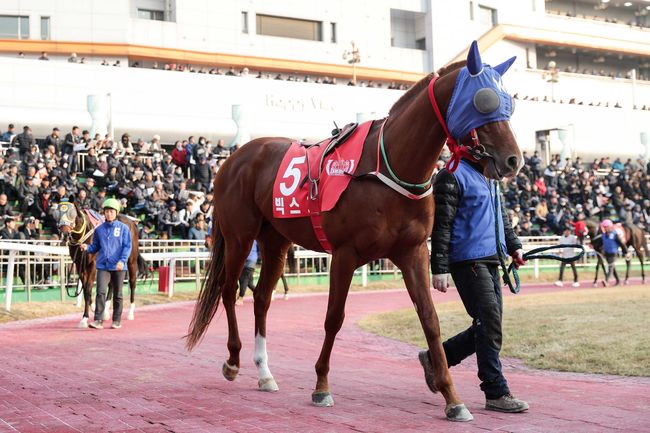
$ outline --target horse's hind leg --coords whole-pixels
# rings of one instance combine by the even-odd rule
[[[429,349],[428,353],[422,353],[420,361],[424,366],[428,385],[432,379],[430,387],[433,391],[440,390],[446,401],[445,413],[447,418],[454,421],[470,421],[474,418],[459,398],[452,381],[441,339],[439,322],[431,296],[429,275],[428,250],[425,243],[406,254],[393,260],[402,271],[409,295],[415,306]]]
[[[270,226],[266,225],[262,230],[259,237],[262,260],[261,273],[254,292],[255,328],[255,348],[254,361],[258,371],[258,385],[260,390],[272,392],[277,391],[278,387],[268,367],[268,357],[266,349],[266,339],[267,335],[266,322],[267,314],[271,301],[271,294],[283,272],[286,254],[291,243]]]
[[[229,352],[229,357],[222,367],[222,372],[225,378],[230,381],[234,380],[238,374],[240,365],[240,361],[241,341],[239,335],[235,309],[236,292],[239,277],[243,269],[244,264],[252,246],[253,239],[246,241],[239,240],[233,237],[225,239],[225,278],[222,290],[223,305],[226,313],[228,324],[228,340],[227,345]]]
[[[135,304],[134,300],[137,282],[138,270],[137,259],[133,260],[129,257],[128,264],[128,274],[130,293],[130,306],[129,311],[127,316],[127,320],[134,320]]]
[[[325,337],[320,355],[315,366],[317,377],[316,387],[312,394],[312,403],[317,406],[325,407],[333,406],[334,401],[329,390],[328,378],[330,357],[335,339],[343,323],[345,315],[345,304],[354,272],[357,266],[358,256],[353,248],[334,250],[330,272],[330,287],[325,324]]]

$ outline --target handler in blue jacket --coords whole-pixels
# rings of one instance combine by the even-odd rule
[[[462,159],[455,172],[451,173],[445,169],[439,172],[434,181],[435,215],[431,241],[432,250],[431,261],[434,288],[446,293],[450,273],[466,310],[473,320],[469,328],[444,342],[443,347],[449,367],[459,364],[462,360],[475,353],[481,390],[486,394],[486,409],[504,412],[522,412],[528,409],[528,403],[512,396],[503,373],[499,355],[502,342],[502,284],[499,272],[499,256],[503,259],[509,253],[517,265],[524,264],[522,246],[511,226],[495,182],[484,177],[482,166]],[[418,357],[425,370],[425,377],[429,386],[433,391],[433,373],[428,351],[421,351]]]
[[[89,326],[96,329],[102,329],[107,290],[109,282],[113,288],[113,313],[111,329],[119,329],[121,325],[121,317],[123,305],[122,287],[125,275],[125,266],[130,255],[132,247],[129,227],[125,224],[116,220],[117,215],[121,208],[120,202],[112,197],[103,202],[105,221],[95,229],[92,244],[81,244],[81,249],[91,253],[97,253],[96,261],[97,275],[97,287],[96,306],[94,316],[94,321]]]

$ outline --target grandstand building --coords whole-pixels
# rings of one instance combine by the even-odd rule
[[[631,157],[646,156],[650,130],[650,1],[586,0],[372,0],[288,0],[284,1],[244,0],[227,2],[208,0],[13,0],[0,2],[0,124],[30,125],[37,136],[44,136],[56,125],[64,131],[77,124],[94,132],[120,134],[124,131],[145,139],[159,133],[166,144],[191,133],[233,143],[268,134],[312,139],[326,136],[335,120],[339,125],[360,119],[383,117],[407,86],[451,61],[463,59],[470,42],[477,38],[485,61],[494,64],[516,54],[518,60],[505,77],[507,89],[517,98],[513,126],[524,150],[584,157],[606,155]]]

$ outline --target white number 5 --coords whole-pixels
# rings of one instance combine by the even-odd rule
[[[305,155],[300,157],[296,157],[292,159],[285,172],[282,177],[284,179],[292,177],[293,179],[292,183],[287,187],[284,181],[280,183],[280,189],[281,193],[285,196],[289,196],[294,193],[297,187],[301,177],[301,172],[299,168],[294,166],[302,164],[305,162]]]

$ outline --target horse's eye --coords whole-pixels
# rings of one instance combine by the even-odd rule
[[[495,90],[490,88],[482,88],[477,91],[474,96],[473,101],[474,106],[478,112],[483,114],[487,114],[491,113],[495,111],[499,108],[501,104],[501,100],[499,96]]]

